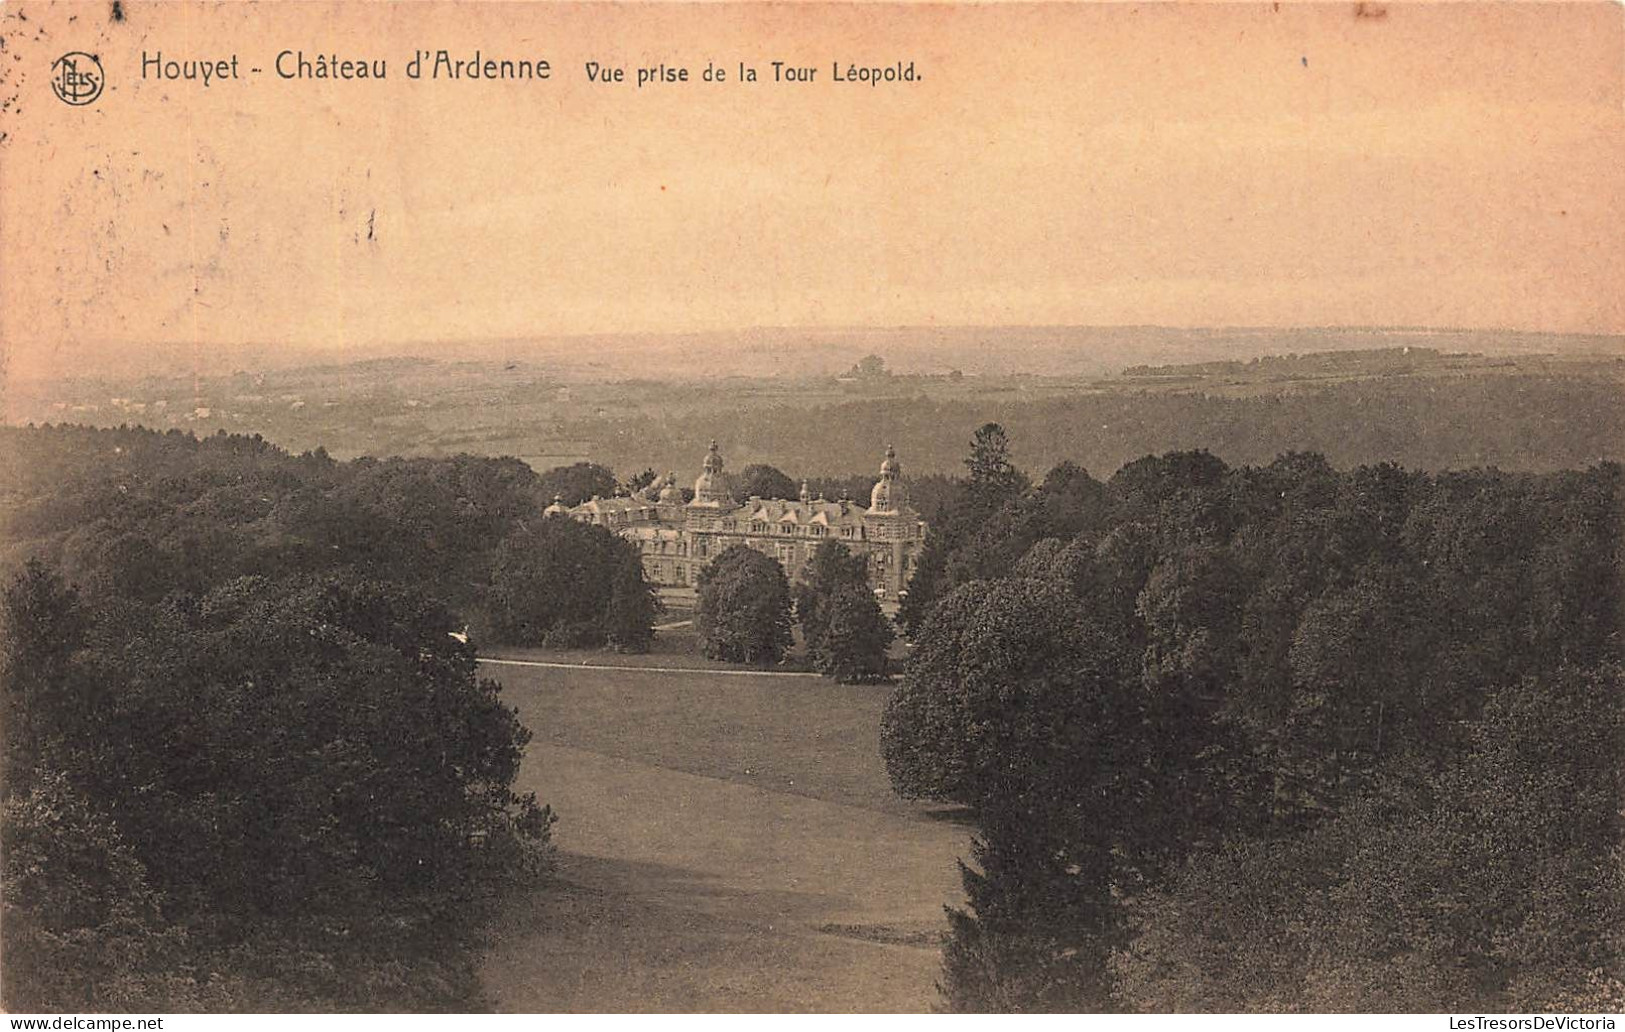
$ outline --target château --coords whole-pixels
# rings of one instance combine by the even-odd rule
[[[734,498],[717,443],[712,441],[690,499],[686,499],[672,472],[632,494],[608,498],[597,497],[567,509],[558,498],[545,512],[603,526],[638,544],[647,580],[661,586],[692,586],[700,569],[732,545],[746,545],[778,560],[793,581],[822,540],[836,540],[866,560],[869,582],[878,598],[894,602],[904,594],[924,543],[927,526],[909,503],[894,449],[888,447],[867,507],[849,499],[815,498],[803,480],[799,499]]]

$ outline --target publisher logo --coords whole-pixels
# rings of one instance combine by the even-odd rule
[[[65,103],[75,106],[89,105],[101,95],[105,80],[104,72],[96,56],[82,52],[70,52],[61,56],[53,63],[51,85],[56,96]]]

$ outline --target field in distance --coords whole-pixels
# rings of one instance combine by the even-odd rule
[[[1285,450],[1319,450],[1339,466],[1387,460],[1424,468],[1487,466],[1537,470],[1625,458],[1625,342],[1617,338],[1471,332],[1336,330],[1129,330],[982,331],[960,330],[910,336],[900,331],[868,331],[798,343],[780,334],[737,335],[731,350],[714,339],[679,363],[669,338],[607,344],[597,357],[511,345],[521,357],[391,358],[341,364],[256,369],[215,376],[115,376],[11,383],[4,402],[7,422],[65,422],[259,434],[295,452],[324,446],[334,457],[472,454],[517,456],[539,471],[581,460],[603,463],[625,476],[647,467],[691,478],[710,438],[718,439],[732,468],[766,461],[795,476],[838,476],[870,471],[886,442],[897,445],[907,473],[957,472],[970,432],[983,421],[998,420],[1010,429],[1021,465],[1037,476],[1064,457],[1106,477],[1122,463],[1151,452],[1204,446],[1231,463],[1266,462]]]

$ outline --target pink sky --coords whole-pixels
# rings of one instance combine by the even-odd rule
[[[0,122],[0,337],[15,375],[83,369],[129,349],[384,348],[396,342],[745,327],[970,324],[1399,325],[1625,333],[1625,8],[1615,4],[856,6],[804,5],[375,6],[126,4],[128,19],[111,23],[105,5],[11,2],[0,16],[12,103]],[[281,48],[389,61],[384,83],[140,81],[140,52],[229,57],[268,69]],[[754,65],[768,76],[773,58],[819,67],[814,85],[707,83],[652,89],[587,84],[584,62]],[[404,63],[416,47],[478,48],[488,57],[547,57],[555,70],[549,83],[408,82]],[[49,94],[50,62],[67,49],[98,53],[109,85],[95,105],[68,108]],[[922,82],[879,89],[828,82],[831,62],[914,61]]]

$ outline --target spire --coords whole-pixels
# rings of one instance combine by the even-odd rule
[[[800,486],[799,498],[802,503],[810,503],[812,498],[808,481],[803,479]]]
[[[895,479],[900,473],[900,466],[896,460],[896,450],[891,444],[886,447],[885,457],[880,468],[880,474],[883,479]]]
[[[870,511],[877,514],[893,514],[901,510],[906,504],[906,495],[900,480],[901,465],[897,462],[895,448],[888,445],[885,458],[880,466],[880,477],[871,494]]]
[[[733,504],[725,476],[722,472],[724,463],[716,441],[712,440],[703,463],[702,473],[696,481],[694,488],[694,499],[691,505],[716,507]]]

